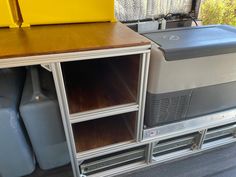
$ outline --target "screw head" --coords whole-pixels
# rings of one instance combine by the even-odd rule
[[[38,100],[40,99],[40,96],[35,96],[35,99]]]

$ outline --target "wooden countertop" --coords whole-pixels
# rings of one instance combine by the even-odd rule
[[[49,54],[53,54],[84,51],[117,48],[137,46],[147,45],[151,44],[147,39],[140,35],[134,32],[130,29],[121,23],[117,22],[118,23],[101,23],[79,24],[56,25],[40,26],[36,26],[28,28],[11,29],[5,28],[0,29],[0,59],[6,58],[19,57],[31,56]]]

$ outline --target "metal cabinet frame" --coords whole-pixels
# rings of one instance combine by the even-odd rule
[[[74,176],[78,177],[81,175],[79,169],[79,162],[89,158],[95,157],[110,153],[119,151],[123,149],[137,146],[137,142],[141,140],[142,136],[142,126],[143,126],[145,99],[147,84],[150,53],[150,46],[144,46],[140,47],[135,47],[119,49],[114,49],[98,51],[95,56],[93,51],[86,56],[80,57],[79,55],[74,59],[69,60],[72,61],[77,61],[82,60],[97,59],[107,57],[124,56],[126,55],[141,54],[141,64],[139,76],[138,101],[137,105],[123,105],[123,107],[119,107],[115,106],[109,110],[103,109],[95,111],[90,111],[86,114],[78,115],[70,115],[68,105],[63,77],[62,72],[61,65],[61,61],[55,63],[51,63],[50,67],[52,70],[53,75],[57,92],[59,103],[61,111],[63,122],[71,157]],[[72,129],[72,124],[81,121],[91,120],[96,118],[100,118],[112,115],[116,115],[128,112],[132,112],[134,111],[138,111],[136,129],[136,142],[124,143],[120,143],[116,145],[109,147],[100,148],[97,150],[92,150],[85,153],[77,153],[75,147],[74,137]]]
[[[81,177],[84,175],[80,173],[79,166],[84,160],[109,154],[114,152],[118,152],[127,149],[144,145],[147,146],[145,162],[136,163],[99,173],[99,177],[104,176],[113,176],[134,170],[150,166],[167,161],[174,160],[214,148],[223,145],[234,142],[236,142],[235,134],[232,134],[232,137],[225,138],[211,143],[204,143],[206,134],[209,132],[207,130],[215,127],[232,123],[236,123],[236,109],[229,110],[224,112],[217,113],[213,115],[204,116],[194,119],[164,126],[156,127],[151,130],[159,132],[149,139],[145,137],[148,130],[143,126],[144,118],[145,101],[147,85],[150,54],[151,45],[145,45],[143,46],[100,50],[80,52],[67,53],[48,55],[44,55],[3,59],[0,60],[0,68],[5,68],[34,65],[41,65],[46,69],[52,72],[54,80],[64,127],[70,154],[73,172],[75,177]],[[89,112],[88,114],[72,115],[69,114],[67,99],[62,75],[61,64],[63,62],[96,59],[117,56],[133,55],[136,54],[141,54],[141,71],[139,74],[139,91],[138,102],[137,104],[117,106],[110,109],[104,109],[97,112]],[[137,125],[136,126],[137,134],[135,142],[126,143],[122,143],[112,146],[86,152],[87,153],[77,154],[74,143],[74,138],[72,130],[72,124],[80,121],[84,121],[129,112],[133,112],[138,111]],[[166,158],[153,159],[153,151],[156,142],[174,137],[185,135],[194,132],[199,132],[199,136],[196,140],[196,147],[187,151],[175,152],[164,157]],[[231,127],[236,133],[236,128]],[[90,176],[97,176],[96,174]],[[196,123],[200,123],[197,126]]]

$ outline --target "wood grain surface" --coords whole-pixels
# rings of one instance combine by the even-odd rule
[[[19,28],[14,29],[4,28],[0,28],[0,58],[6,58],[26,56],[30,56],[47,54],[51,54],[84,51],[104,49],[116,48],[136,46],[145,45],[150,43],[147,39],[136,33],[124,25],[118,22],[114,23],[110,23],[98,23],[78,24],[56,25],[40,26],[36,26],[25,28]]]
[[[75,139],[75,143],[77,152],[81,152],[110,145],[127,141],[134,139],[133,135],[134,131],[134,127],[132,123],[130,125],[126,123],[135,121],[136,119],[135,120],[136,113],[128,113],[126,114],[118,115],[100,119],[78,123],[73,125],[73,130]]]
[[[137,93],[139,77],[139,71],[140,55],[134,55],[132,56],[128,56],[109,58],[102,59],[96,60],[90,60],[74,62],[68,62],[62,63],[62,69],[64,77],[69,107],[70,113],[75,113],[92,110],[113,106],[124,104],[132,103],[137,101]]]

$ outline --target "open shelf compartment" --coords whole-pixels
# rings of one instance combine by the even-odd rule
[[[97,119],[78,123],[72,124],[72,126],[74,137],[76,149],[77,153],[80,153],[85,152],[89,150],[94,150],[100,148],[106,147],[110,147],[110,146],[122,143],[127,143],[135,141],[136,137],[136,127],[137,115],[136,117],[137,112],[131,112],[133,113],[128,113]]]
[[[61,64],[64,80],[68,103],[70,114],[80,113],[104,108],[133,103],[137,103],[139,82],[139,74],[141,62],[140,55],[127,55],[129,56],[112,57],[108,58],[94,59],[71,62],[65,62]]]

